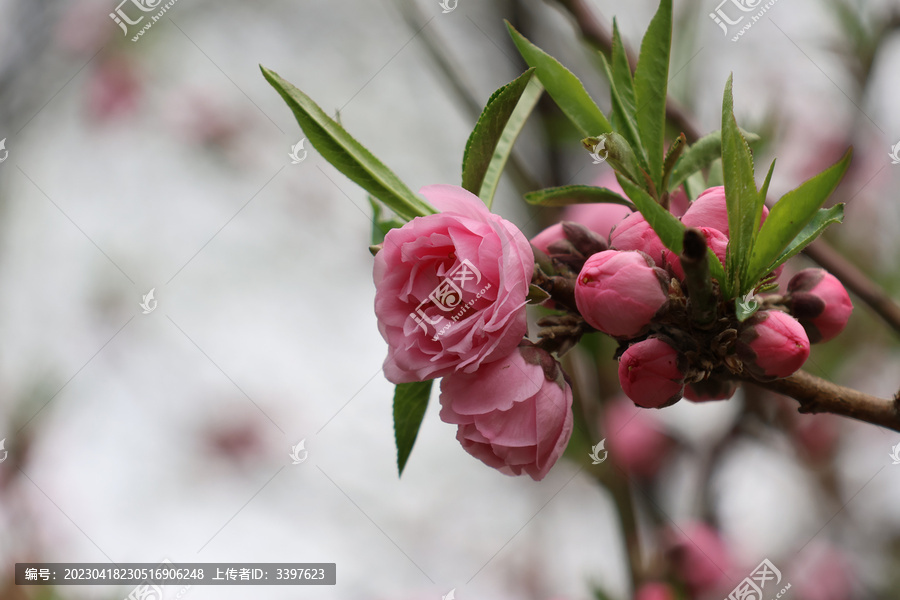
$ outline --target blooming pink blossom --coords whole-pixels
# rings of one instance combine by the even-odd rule
[[[738,356],[744,361],[744,365],[753,376],[762,379],[780,378],[790,376],[804,364],[809,355],[810,347],[809,340],[802,326],[792,316],[777,310],[764,310],[756,313],[745,322],[739,335],[736,347]]]
[[[457,438],[465,450],[486,464],[508,475],[527,474],[537,481],[543,479],[562,454],[570,438],[573,426],[572,391],[558,363],[544,350],[526,344],[504,358],[484,365],[473,373],[457,373],[444,377],[441,383],[441,420],[458,426]]]
[[[375,309],[380,332],[389,346],[384,366],[385,377],[395,383],[427,380],[456,372],[472,373],[482,364],[502,359],[513,351],[527,332],[525,303],[534,264],[533,254],[526,238],[513,224],[489,212],[478,198],[460,187],[434,184],[420,191],[441,213],[413,219],[402,227],[389,231],[374,261]]]
[[[677,350],[663,340],[656,338],[650,338],[631,345],[623,354],[619,360],[618,373],[620,383],[626,395],[636,404],[645,408],[658,408],[674,403],[682,397],[684,386],[682,360]]]
[[[635,212],[625,218],[614,227],[610,235],[610,248],[617,250],[636,250],[644,252],[651,257],[656,265],[661,265],[666,252],[666,248],[661,240],[651,226],[639,212]]]
[[[811,343],[828,341],[834,338],[845,328],[853,308],[849,295],[838,279],[823,269],[810,268],[802,270],[793,277],[788,284],[788,303],[791,314],[804,326]]]
[[[638,408],[626,398],[620,396],[605,407],[602,419],[602,427],[606,441],[605,448],[609,452],[610,460],[628,474],[643,478],[653,477],[659,470],[675,440],[666,434],[656,418],[655,413]]]
[[[667,302],[667,277],[661,269],[655,268],[648,256],[640,252],[607,250],[592,255],[584,265],[575,284],[575,297],[578,310],[589,324],[599,330],[616,337],[632,337],[641,332],[649,323],[654,316]]]

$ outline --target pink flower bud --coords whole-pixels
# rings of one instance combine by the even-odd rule
[[[838,335],[846,326],[853,308],[848,293],[838,279],[823,269],[810,268],[802,270],[793,277],[788,284],[788,305],[792,315],[803,325],[811,342],[815,343],[829,341]]]
[[[444,422],[458,425],[457,439],[466,451],[486,464],[508,475],[527,474],[536,480],[541,480],[561,456],[570,438],[573,426],[572,391],[558,363],[547,352],[532,346],[521,346],[505,358],[482,366],[473,373],[458,372],[444,377],[441,383],[441,418]]]
[[[692,522],[681,526],[678,530],[673,529],[668,532],[668,554],[674,570],[692,593],[692,597],[696,595],[702,595],[716,589],[728,579],[733,566],[729,550],[717,531],[707,524],[700,522]]]
[[[674,192],[670,193],[669,200],[669,209],[671,213],[677,217],[682,217],[690,206],[690,201],[685,192],[683,187],[679,186]]]
[[[658,338],[651,338],[631,345],[620,358],[618,370],[619,381],[626,395],[636,404],[645,408],[658,408],[674,403],[682,397],[684,386],[682,367],[678,364],[683,360],[675,348]]]
[[[565,239],[565,235],[561,223],[556,223],[544,229],[536,235],[530,240],[530,244],[537,248],[543,252],[549,254],[549,246],[554,243]]]
[[[676,600],[676,595],[670,586],[664,583],[658,582],[650,582],[642,585],[637,591],[635,595],[635,600]]]
[[[633,337],[641,332],[667,301],[667,277],[662,270],[655,267],[647,255],[640,252],[607,250],[593,255],[587,260],[578,277],[575,288],[575,297],[578,310],[589,324],[599,330],[616,337]]]
[[[602,429],[606,437],[606,448],[612,461],[629,475],[645,478],[651,478],[656,474],[669,454],[669,450],[674,444],[674,440],[662,430],[655,413],[638,408],[630,400],[620,396],[605,407],[602,419]]]
[[[717,186],[705,190],[698,198],[693,201],[688,209],[681,218],[682,223],[689,227],[711,227],[729,235],[729,224],[724,186]],[[768,214],[768,208],[764,206],[760,223],[764,222]]]
[[[724,267],[726,258],[726,253],[728,242],[728,237],[723,233],[716,229],[708,227],[699,227],[700,231],[704,234],[707,242],[707,246],[711,248]],[[666,263],[671,269],[673,273],[679,280],[683,280],[685,275],[679,259],[677,255],[669,250],[666,250]]]
[[[610,235],[610,248],[623,251],[632,250],[639,250],[649,255],[657,265],[661,264],[666,251],[664,244],[650,225],[639,212],[634,212],[616,225]]]
[[[736,346],[738,357],[744,361],[744,365],[753,376],[759,379],[768,379],[788,377],[800,368],[809,356],[810,346],[808,337],[800,323],[789,315],[777,310],[764,310],[757,313],[744,322]]]

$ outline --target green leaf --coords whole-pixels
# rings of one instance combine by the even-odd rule
[[[512,82],[500,88],[490,97],[467,142],[463,160],[462,187],[479,196],[490,209],[503,170],[511,154],[513,146],[527,119],[535,107],[543,89],[539,82],[533,78],[535,69],[531,68]]]
[[[671,174],[668,186],[669,191],[673,191],[688,178],[695,173],[710,166],[715,160],[721,157],[721,131],[716,131],[701,138],[688,148],[677,162]],[[759,136],[741,129],[741,133],[749,144],[760,140]]]
[[[747,266],[753,247],[753,241],[759,226],[759,216],[761,209],[760,196],[755,183],[753,161],[749,146],[738,128],[733,112],[733,97],[732,92],[733,76],[729,76],[724,93],[722,113],[722,152],[724,183],[728,213],[729,233],[729,242],[726,269],[728,279],[732,282],[734,291],[739,294],[745,293],[752,287],[746,277]]]
[[[639,163],[643,169],[647,170],[647,163],[646,154],[642,146],[633,113],[633,109],[629,109],[621,97],[609,64],[603,54],[599,54],[600,61],[610,83],[610,92],[613,110],[612,115],[613,121],[616,125],[616,130],[620,132],[625,139],[634,150]]]
[[[393,414],[399,475],[403,472],[417,437],[427,406],[430,396],[433,380],[398,384],[395,389],[393,408]]]
[[[635,210],[633,203],[619,194],[606,188],[581,185],[570,185],[550,188],[527,193],[523,196],[528,204],[552,207],[566,206],[573,204],[600,203],[610,203],[621,204]]]
[[[657,203],[647,192],[620,174],[618,174],[618,180],[623,189],[659,237],[665,246],[677,255],[681,255],[682,250],[685,227],[677,217]]]
[[[290,107],[305,135],[320,154],[343,174],[380,200],[396,214],[407,221],[417,216],[423,216],[437,212],[429,204],[414,193],[389,169],[356,140],[339,124],[328,116],[313,100],[273,71],[260,66],[263,75]]]
[[[708,260],[709,268],[711,277],[719,282],[721,293],[728,295],[730,289],[727,284],[724,267],[718,257],[711,248],[707,248]]]
[[[555,59],[525,38],[507,21],[507,27],[514,43],[525,61],[531,67],[536,68],[536,75],[554,101],[584,136],[598,135],[612,130],[611,125],[597,105],[591,98],[580,80],[570,71]]]
[[[760,307],[759,303],[753,297],[753,292],[752,290],[740,298],[735,298],[734,302],[735,304],[736,316],[739,322],[743,322],[744,321],[757,312]]]
[[[753,283],[772,269],[769,267],[775,262],[815,217],[822,214],[819,210],[840,182],[850,163],[852,152],[851,147],[838,162],[786,194],[774,205],[760,231],[748,266],[748,278],[754,278]]]
[[[820,236],[829,225],[837,223],[842,223],[844,214],[844,203],[839,203],[827,209],[820,209],[813,218],[766,270],[770,272],[804,249],[808,245]]]
[[[666,119],[666,107],[668,76],[672,31],[672,0],[661,0],[658,10],[650,23],[642,41],[639,57],[634,76],[634,83],[636,107],[636,119],[641,140],[646,151],[649,165],[649,174],[657,189],[661,190],[664,153],[664,138]]]
[[[663,179],[661,188],[661,192],[668,189],[668,181],[675,163],[682,154],[686,146],[686,138],[684,133],[680,133],[678,137],[673,141],[668,150],[665,157],[663,167]]]
[[[627,54],[622,41],[618,28],[616,19],[613,17],[613,36],[610,61],[611,65],[613,78],[620,97],[629,114],[633,116],[635,112],[635,97],[633,77]]]
[[[406,221],[398,217],[370,194],[369,201],[373,209],[373,223],[371,239],[371,245],[377,245],[383,243],[385,235],[389,231],[394,228],[402,227]]]
[[[530,283],[526,300],[532,304],[540,304],[551,297],[549,293],[542,288]]]
[[[651,195],[655,197],[655,188],[646,171],[642,169],[630,145],[624,137],[614,131],[597,137],[589,137],[582,140],[583,147],[594,155],[594,161],[597,162],[597,155],[602,160],[609,163],[616,171],[626,176],[634,183],[641,186]]]

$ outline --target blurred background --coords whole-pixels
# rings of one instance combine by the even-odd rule
[[[459,182],[462,149],[490,93],[525,70],[505,32],[504,17],[574,71],[605,111],[609,97],[590,46],[616,15],[625,41],[635,52],[657,2],[571,1],[266,0],[258,2],[180,0],[133,42],[143,23],[120,28],[109,13],[140,14],[132,4],[105,0],[1,1],[0,11],[0,290],[0,529],[0,599],[120,599],[132,592],[129,586],[16,587],[14,562],[335,562],[338,584],[333,587],[169,587],[165,598],[439,599],[455,589],[455,597],[506,600],[631,598],[652,581],[668,581],[681,597],[723,598],[766,558],[779,569],[786,599],[900,598],[900,468],[890,456],[899,434],[837,417],[798,415],[794,401],[751,388],[726,401],[641,412],[619,398],[610,342],[594,339],[593,354],[575,351],[567,359],[583,413],[568,454],[542,483],[500,475],[464,453],[433,399],[403,478],[398,479],[391,416],[392,387],[380,374],[386,348],[376,328],[368,241],[372,224],[367,196],[306,145],[289,156],[304,134],[257,68],[265,64],[308,94],[411,186]],[[779,0],[735,42],[709,15],[718,10],[735,17],[755,0],[677,0],[670,92],[685,121],[702,134],[719,128],[724,81],[734,71],[737,122],[763,137],[754,150],[758,173],[776,157],[773,199],[837,160],[852,143],[855,161],[833,200],[848,202],[845,223],[827,234],[829,244],[897,298],[900,169],[889,155],[899,140],[900,3],[895,0]],[[557,215],[524,205],[520,195],[533,187],[593,182],[610,168],[593,164],[556,108],[545,98],[524,134],[494,208],[531,236]],[[840,339],[816,348],[806,368],[817,375],[888,398],[898,389],[899,336],[854,296],[855,313]],[[593,466],[586,453],[603,437],[611,460]],[[308,460],[293,465],[292,448],[303,441]],[[813,264],[798,257],[793,270]]]

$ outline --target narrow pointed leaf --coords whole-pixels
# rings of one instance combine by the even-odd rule
[[[844,207],[843,202],[826,209],[820,209],[814,217],[794,239],[788,246],[764,271],[770,272],[801,251],[821,235],[827,227],[843,221]]]
[[[321,155],[347,177],[381,201],[396,214],[408,221],[417,216],[423,216],[435,213],[435,209],[414,193],[389,169],[355,139],[338,123],[326,114],[312,99],[274,72],[261,66],[261,70],[265,78],[282,97],[290,108],[307,138]]]
[[[749,290],[745,276],[755,234],[759,226],[757,215],[761,209],[759,200],[760,196],[755,184],[753,160],[749,146],[739,130],[733,113],[732,76],[729,76],[724,95],[722,113],[722,152],[724,183],[728,213],[729,233],[727,276],[733,282],[736,293],[743,293]]]
[[[721,131],[716,131],[699,139],[686,150],[676,164],[669,179],[668,188],[671,192],[680,185],[689,177],[698,171],[709,167],[716,159],[721,158]],[[742,134],[749,144],[760,140],[759,136],[741,129]]]
[[[620,97],[626,109],[630,115],[634,116],[635,108],[635,98],[633,76],[625,48],[620,35],[615,17],[613,20],[613,36],[610,62],[614,81]]]
[[[417,437],[427,406],[430,396],[433,380],[428,381],[398,384],[395,389],[393,405],[393,415],[399,476],[403,472]]]
[[[660,191],[668,190],[668,181],[675,163],[683,153],[686,146],[686,137],[682,132],[670,146],[666,154],[663,167],[663,179]]]
[[[610,92],[612,104],[612,117],[617,129],[631,146],[640,165],[644,170],[648,170],[646,154],[642,146],[636,123],[633,114],[633,108],[630,112],[619,92],[618,87],[609,65],[604,55],[599,54],[600,61],[610,83]]]
[[[514,43],[525,61],[531,67],[536,68],[536,75],[549,94],[564,113],[584,136],[595,136],[612,130],[611,125],[601,110],[591,98],[580,80],[557,60],[529,41],[507,22],[507,27]]]
[[[664,153],[664,139],[666,118],[665,114],[672,31],[672,0],[661,0],[658,10],[649,25],[642,42],[639,57],[634,76],[636,119],[642,143],[647,153],[650,176],[657,189],[661,189]]]
[[[782,255],[785,249],[790,247],[796,238],[816,216],[821,215],[820,209],[839,183],[850,163],[852,152],[851,147],[840,161],[786,194],[774,205],[760,231],[750,260],[748,276],[761,276],[768,272],[767,268]]]
[[[606,188],[582,185],[571,185],[544,189],[527,193],[523,196],[528,204],[552,207],[566,206],[573,204],[602,203],[612,203],[624,205],[635,210],[633,203],[619,194]]]
[[[539,82],[534,78],[534,69],[531,68],[518,78],[495,91],[488,101],[467,142],[463,160],[462,187],[479,196],[490,209],[503,170],[511,154],[514,143],[529,116],[535,107],[543,89]]]
[[[582,142],[585,149],[604,160],[618,172],[628,177],[631,181],[640,186],[650,193],[655,195],[654,188],[645,170],[642,169],[636,156],[627,140],[621,135],[615,132],[611,132],[598,137],[585,138]]]

